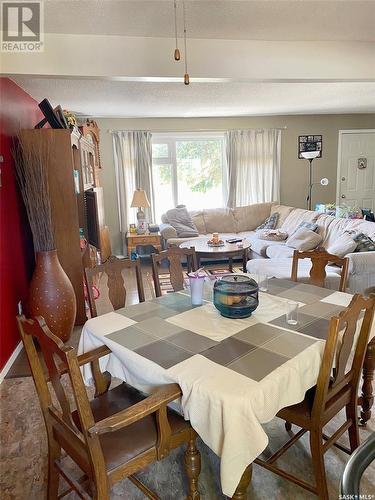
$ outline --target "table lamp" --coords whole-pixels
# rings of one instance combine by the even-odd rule
[[[149,208],[150,204],[146,194],[144,190],[140,189],[136,189],[134,192],[132,201],[131,206],[133,208],[138,208],[137,215],[137,234],[144,234],[147,229],[147,223],[145,213],[141,208]]]

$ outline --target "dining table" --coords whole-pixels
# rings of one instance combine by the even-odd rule
[[[112,353],[100,360],[101,368],[149,395],[157,386],[174,382],[180,385],[183,397],[173,405],[190,423],[208,447],[220,457],[220,480],[223,494],[232,498],[247,468],[267,447],[268,437],[263,425],[272,420],[281,408],[301,402],[307,390],[316,384],[323,354],[330,318],[346,308],[352,299],[351,294],[282,279],[269,279],[267,291],[259,292],[259,305],[249,318],[232,319],[221,316],[213,303],[213,281],[206,280],[202,305],[192,307],[189,289],[175,292],[90,319],[84,325],[79,345],[79,354],[106,344]],[[285,319],[289,301],[298,302],[298,323],[290,326]],[[90,365],[82,367],[85,384],[93,383]]]

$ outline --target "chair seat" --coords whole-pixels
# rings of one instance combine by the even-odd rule
[[[117,431],[100,435],[100,439],[107,468],[109,470],[113,469],[131,460],[142,453],[154,447],[157,441],[157,427],[155,413],[154,413],[134,423]],[[142,393],[125,383],[123,383],[118,386],[95,398],[90,403],[94,418],[96,422],[132,406],[146,398]],[[171,429],[173,435],[189,430],[190,424],[184,418],[174,411],[168,408],[168,418]],[[73,411],[72,417],[77,426],[80,428],[80,424],[77,411]]]
[[[306,392],[305,397],[303,401],[294,405],[289,406],[282,409],[277,413],[277,416],[289,422],[309,430],[311,418],[311,413],[315,395],[316,387],[314,387]]]

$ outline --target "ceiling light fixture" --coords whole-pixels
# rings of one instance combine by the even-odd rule
[[[183,0],[183,17],[184,37],[184,54],[185,66],[184,83],[185,85],[189,85],[190,81],[188,72],[187,53],[187,29],[186,24],[187,26],[186,19],[186,9],[185,0]]]
[[[179,61],[181,57],[180,55],[180,51],[178,47],[178,42],[177,23],[177,0],[174,0],[174,17],[175,37],[175,46],[174,57],[175,61]]]

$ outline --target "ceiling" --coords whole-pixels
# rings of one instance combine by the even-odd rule
[[[106,117],[190,117],[263,115],[272,114],[302,114],[375,112],[375,83],[236,83],[193,83],[187,87],[180,83],[155,83],[96,80],[15,77],[15,81],[39,101],[47,95],[54,105],[60,104],[65,108],[87,115]]]
[[[47,97],[53,103],[82,115],[101,117],[191,117],[375,112],[375,1],[349,0],[186,0],[188,27],[189,71],[193,82],[187,87],[181,82],[183,64],[174,62],[171,57],[174,47],[173,0],[45,0],[44,5],[45,47],[43,52],[36,54],[2,54],[4,72],[38,100]],[[179,32],[181,32],[182,0],[177,0],[179,7]]]
[[[186,0],[186,8],[189,36],[193,38],[272,40],[342,40],[375,41],[375,8],[374,1],[340,0]],[[173,0],[51,0],[45,1],[45,31],[52,33],[79,33],[103,35],[117,35],[147,37],[174,37],[174,27]],[[177,0],[179,16],[179,29],[182,30],[182,0]]]

